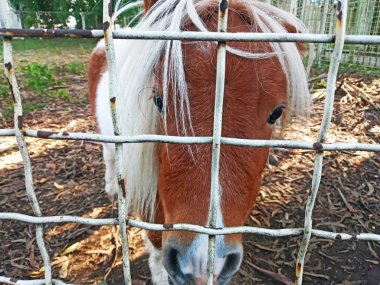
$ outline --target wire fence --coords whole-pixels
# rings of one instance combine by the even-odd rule
[[[110,23],[105,30],[78,31],[28,30],[0,29],[0,36],[3,36],[5,74],[10,87],[14,102],[14,129],[0,129],[0,136],[15,136],[24,162],[25,185],[27,194],[33,208],[34,216],[15,213],[0,213],[0,220],[14,220],[34,224],[36,228],[36,239],[43,260],[45,271],[45,278],[40,280],[19,280],[6,276],[0,276],[0,282],[11,284],[66,284],[62,281],[53,279],[50,258],[44,240],[43,225],[53,223],[65,223],[69,222],[92,225],[120,225],[123,257],[123,268],[125,284],[131,284],[128,253],[127,225],[144,229],[158,231],[176,231],[183,230],[206,234],[210,237],[208,261],[209,284],[213,283],[214,236],[218,235],[238,233],[247,233],[268,236],[283,236],[303,235],[296,265],[296,284],[302,284],[304,263],[311,236],[317,236],[335,240],[360,240],[380,242],[380,235],[372,233],[337,233],[312,229],[312,214],[321,179],[324,151],[357,150],[380,152],[380,144],[325,143],[333,111],[334,94],[339,63],[343,56],[344,42],[372,44],[380,44],[380,36],[345,36],[348,10],[347,0],[338,1],[335,21],[334,36],[311,34],[307,35],[291,34],[284,35],[263,33],[257,34],[235,34],[224,32],[227,18],[219,17],[219,31],[214,33],[192,32],[175,33],[169,32],[155,32],[113,31],[112,16],[107,13],[110,0],[104,0],[103,23]],[[106,136],[82,133],[59,133],[43,130],[25,130],[23,124],[22,102],[14,70],[12,55],[12,36],[33,36],[44,37],[61,36],[102,38],[104,34],[110,78],[110,99],[113,111],[117,100],[116,66],[113,38],[146,39],[159,39],[163,40],[178,39],[210,41],[210,40],[222,42],[233,40],[250,41],[308,41],[324,43],[332,47],[324,113],[317,141],[311,143],[298,141],[272,140],[250,140],[221,137],[221,122],[224,86],[225,46],[221,44],[218,51],[216,101],[214,119],[214,133],[212,137],[175,137],[155,135],[120,136],[117,115],[113,113],[115,136]],[[184,224],[175,224],[171,225],[153,224],[127,218],[125,211],[126,200],[122,193],[122,178],[121,149],[122,143],[163,142],[185,144],[213,144],[211,198],[217,194],[213,185],[217,185],[220,150],[220,144],[226,144],[250,147],[295,148],[315,150],[314,171],[311,190],[305,210],[304,228],[270,229],[254,227],[232,227],[219,229],[215,228],[216,199],[210,199],[210,219],[207,226]],[[118,198],[118,219],[95,219],[76,216],[43,216],[34,190],[30,159],[25,141],[26,136],[48,139],[83,140],[116,143],[116,164],[119,185]],[[7,18],[0,14],[1,25],[7,28]],[[227,15],[224,10],[218,12]]]
[[[293,13],[304,22],[311,32],[323,34],[335,34],[335,6],[338,1],[332,0],[293,0],[289,1],[281,0],[265,0],[276,6]],[[376,35],[380,35],[380,0],[350,0],[350,4],[348,9],[347,22],[347,34]],[[365,45],[345,45],[342,56],[342,61],[345,62],[375,67],[380,67],[380,51],[379,46]],[[328,61],[330,59],[333,49],[332,44],[322,44],[318,46],[317,59],[318,64]]]

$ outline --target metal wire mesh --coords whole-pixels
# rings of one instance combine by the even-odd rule
[[[337,17],[333,17],[336,21],[335,36],[323,36],[319,38],[322,42],[331,43],[335,39],[331,58],[324,114],[318,140],[313,143],[291,141],[247,140],[221,137],[221,120],[223,99],[224,79],[225,51],[223,44],[219,45],[217,90],[213,137],[173,137],[154,135],[145,135],[129,137],[120,136],[116,115],[113,116],[115,136],[105,136],[80,133],[56,133],[48,131],[24,130],[21,98],[13,68],[11,36],[17,31],[2,29],[0,35],[4,36],[4,54],[5,74],[8,80],[14,99],[15,113],[14,117],[15,129],[0,129],[0,136],[16,136],[20,151],[24,162],[26,190],[34,212],[34,216],[11,213],[0,213],[0,220],[15,220],[35,224],[37,241],[45,268],[45,278],[41,280],[16,280],[10,277],[0,276],[0,282],[11,284],[66,284],[59,280],[52,279],[50,258],[44,242],[42,225],[48,223],[65,223],[70,222],[94,225],[110,225],[119,224],[121,228],[123,251],[123,261],[124,279],[126,284],[131,284],[128,255],[128,246],[126,225],[152,230],[165,231],[187,230],[211,235],[209,250],[209,283],[212,283],[214,245],[212,236],[224,234],[241,233],[247,233],[271,236],[280,236],[303,235],[296,266],[296,274],[297,284],[302,284],[304,260],[311,235],[337,240],[370,240],[380,242],[380,234],[362,233],[353,235],[316,230],[312,228],[312,212],[321,177],[323,157],[323,152],[327,150],[355,150],[380,151],[380,145],[343,143],[337,144],[328,144],[324,142],[331,119],[337,72],[343,52],[344,41],[371,43],[380,42],[380,37],[363,37],[345,36],[347,13],[347,0],[338,1]],[[305,211],[305,228],[295,228],[274,230],[254,227],[235,227],[219,229],[215,228],[215,215],[210,214],[210,220],[207,227],[187,224],[162,225],[133,220],[126,220],[125,206],[126,202],[123,193],[123,184],[120,147],[127,142],[163,142],[192,144],[197,143],[210,143],[214,145],[212,173],[213,185],[217,185],[218,177],[219,144],[227,144],[251,147],[279,147],[311,149],[316,151],[315,165],[311,193]],[[116,143],[118,181],[119,185],[118,197],[119,203],[118,219],[95,219],[72,216],[60,216],[44,217],[40,211],[33,187],[31,165],[24,138],[26,136],[50,139],[86,140]],[[113,111],[117,102],[115,58],[113,47],[113,37],[147,38],[182,39],[186,37],[185,33],[180,34],[155,32],[138,34],[131,32],[118,33],[112,31],[112,17],[109,13],[108,6],[111,0],[104,0],[104,36],[106,43],[107,55],[110,77],[110,99]],[[239,35],[225,33],[226,18],[220,17],[218,33],[188,33],[188,39],[214,40],[223,42],[241,36],[243,40],[266,41],[274,40],[279,41],[296,41],[305,40],[314,41],[319,35],[281,35],[261,34]],[[96,30],[88,33],[78,32],[75,36],[90,37],[101,37]],[[210,206],[211,214],[215,208],[216,199],[211,199]],[[53,32],[38,32],[40,36],[53,36]],[[7,27],[6,16],[1,19],[3,27]],[[216,195],[215,187],[211,186],[211,196]],[[295,9],[295,4],[293,0],[290,8]],[[29,31],[18,31],[27,35]],[[318,2],[313,0],[313,5]]]
[[[338,1],[332,0],[294,0],[290,1],[280,0],[270,0],[272,4],[285,10],[292,12],[304,22],[311,32],[323,34],[335,34],[335,6]],[[380,2],[377,0],[351,0],[349,3],[347,19],[347,33],[354,35],[380,35]],[[346,45],[343,50],[342,61],[352,64],[357,64],[375,67],[380,67],[380,53],[379,46],[363,45]],[[333,48],[331,44],[322,44],[318,49],[317,59],[319,64],[330,60]]]

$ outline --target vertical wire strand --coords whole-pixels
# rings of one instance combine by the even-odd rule
[[[221,141],[222,121],[223,102],[225,83],[226,48],[226,42],[218,42],[217,59],[216,82],[214,116],[213,138],[212,149],[211,183],[210,197],[209,216],[208,226],[211,228],[216,228],[217,222],[218,209],[220,202],[219,172],[220,150]],[[215,236],[209,236],[208,251],[208,263],[207,267],[208,275],[208,284],[213,284],[213,278],[215,254]],[[228,8],[228,0],[219,0],[218,25],[218,32],[227,32]]]
[[[328,18],[329,0],[324,0],[323,9],[322,15],[321,26],[318,32],[321,34],[325,34],[326,33],[326,29]],[[318,46],[316,57],[318,59],[318,63],[316,64],[320,65],[321,61],[321,57],[322,51],[324,47],[327,44],[323,44],[321,42]]]
[[[24,168],[25,186],[28,198],[31,204],[33,212],[36,216],[42,216],[42,214],[36,194],[34,189],[32,167],[23,132],[23,111],[21,95],[18,86],[16,76],[13,69],[13,57],[12,38],[4,37],[3,42],[5,75],[12,95],[14,110],[14,122],[15,136],[22,157]],[[52,284],[52,274],[49,254],[45,244],[42,224],[38,224],[36,227],[36,240],[43,262],[44,266],[45,284],[49,285]],[[0,12],[0,22],[2,27],[7,27],[7,16]]]
[[[323,116],[320,130],[318,136],[318,143],[322,143],[325,141],[331,121],[333,110],[334,97],[336,88],[336,81],[344,44],[344,39],[346,27],[347,15],[347,0],[341,0],[337,2],[336,13],[337,18],[336,21],[336,37],[334,50],[331,58],[327,81],[326,96]],[[296,284],[300,285],[302,283],[304,267],[304,261],[310,240],[312,227],[312,214],[321,179],[323,163],[323,152],[319,150],[316,154],[314,166],[314,170],[310,195],[306,204],[305,215],[304,232],[303,237],[297,258],[296,271]]]
[[[103,0],[103,21],[104,37],[105,43],[109,77],[109,91],[112,119],[115,137],[120,135],[120,121],[117,113],[116,106],[118,95],[116,60],[113,37],[112,33],[113,29],[112,4],[112,0]],[[125,180],[123,176],[123,167],[122,163],[123,147],[123,143],[115,143],[115,163],[118,185],[118,219],[120,228],[122,245],[123,275],[125,284],[131,284],[129,256],[128,252],[129,248],[126,219],[126,212],[127,206],[126,199]]]
[[[298,1],[296,0],[291,0],[290,5],[289,12],[295,16],[297,16]]]

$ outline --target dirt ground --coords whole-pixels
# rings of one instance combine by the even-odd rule
[[[116,217],[116,207],[105,198],[103,177],[104,171],[100,144],[91,142],[46,140],[27,138],[28,147],[32,162],[35,187],[43,215],[74,215],[93,218]],[[355,233],[369,232],[380,234],[380,153],[344,151],[340,152],[325,152],[323,176],[313,215],[313,228],[336,232]],[[70,223],[44,226],[45,239],[53,265],[54,277],[77,284],[122,284],[121,255],[118,226],[95,227]],[[305,203],[310,189],[315,152],[311,151],[281,149],[273,151],[278,160],[278,165],[267,165],[260,197],[246,225],[272,228],[303,227]],[[335,241],[313,237],[306,258],[304,284],[380,285],[380,243],[363,241]],[[380,78],[347,74],[340,77],[333,120],[327,142],[380,143]],[[295,263],[301,237],[270,238],[256,235],[245,235],[245,257],[239,273],[234,277],[232,284],[293,284]],[[24,124],[26,129],[78,132],[95,132],[94,124],[86,99],[86,74],[80,74],[60,87],[68,91],[71,96],[80,99],[74,102],[55,97],[43,97],[34,92],[23,90],[24,101],[45,103],[44,107],[36,109],[26,116]],[[25,223],[2,220],[0,224],[0,275],[23,279],[42,278],[44,269],[35,239],[35,227]],[[25,190],[22,162],[14,137],[0,137],[0,212],[32,213]],[[315,140],[321,120],[324,100],[324,89],[314,90],[315,104],[313,113],[309,121],[290,124],[284,138],[308,141]],[[140,229],[129,229],[131,268],[132,277],[135,284],[150,284],[150,275],[147,264],[147,257]],[[2,119],[1,128],[12,128],[12,120]],[[80,61],[86,63],[88,51],[80,55]],[[278,278],[283,281],[273,279],[268,272]],[[53,62],[59,58],[48,59]]]

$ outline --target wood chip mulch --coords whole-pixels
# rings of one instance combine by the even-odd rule
[[[27,138],[33,169],[35,188],[44,215],[74,215],[97,218],[116,216],[116,207],[104,196],[104,170],[100,144],[91,142],[46,140]],[[369,232],[380,234],[380,154],[371,152],[325,152],[323,175],[313,215],[313,228],[322,230],[349,233]],[[71,224],[44,225],[45,239],[53,266],[54,277],[70,282],[81,284],[100,284],[104,279],[109,284],[119,284],[122,279],[120,243],[118,226],[106,226],[99,227]],[[315,155],[313,151],[280,149],[272,152],[278,161],[278,165],[268,165],[265,172],[261,194],[249,220],[248,225],[272,228],[282,228],[303,227],[305,205],[310,189]],[[380,243],[364,241],[334,241],[313,237],[308,251],[304,276],[304,284],[379,284],[380,268]],[[341,78],[334,105],[334,117],[329,131],[328,142],[380,143],[380,79],[355,76]],[[295,262],[301,237],[271,238],[254,235],[245,235],[245,256],[241,269],[231,284],[293,284]],[[9,221],[0,221],[0,275],[24,279],[43,278],[44,269],[35,239],[35,227],[25,223]],[[25,189],[21,159],[14,138],[2,138],[0,146],[0,212],[13,212],[32,214]],[[88,105],[63,102],[53,102],[42,109],[33,112],[25,118],[26,129],[46,129],[54,131],[95,132]],[[315,90],[313,94],[315,101],[314,111],[310,119],[304,122],[289,122],[285,138],[298,140],[315,141],[322,116],[325,90]],[[129,234],[132,274],[135,284],[149,284],[150,280],[146,254],[139,229],[131,229]],[[75,91],[85,96],[85,82]]]

